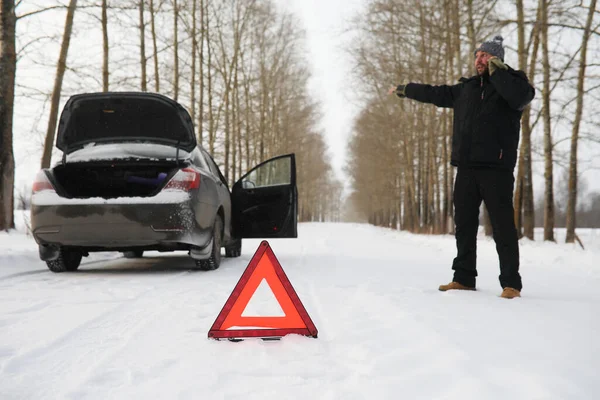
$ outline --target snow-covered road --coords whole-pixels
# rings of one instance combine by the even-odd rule
[[[75,273],[53,274],[38,258],[34,241],[20,232],[0,233],[0,399],[428,399],[600,399],[600,230],[580,233],[587,250],[571,245],[521,241],[523,298],[512,300],[499,299],[498,268],[493,240],[480,238],[478,292],[438,292],[437,285],[450,281],[454,242],[451,236],[420,236],[357,224],[300,224],[298,239],[268,241],[319,331],[318,340],[290,335],[279,341],[247,340],[241,343],[207,340],[207,333],[261,241],[245,240],[241,258],[224,260],[219,271],[192,271],[192,263],[184,253],[151,253],[139,260],[125,259],[110,253],[92,254]],[[260,290],[247,307],[272,316],[279,309],[268,290]]]

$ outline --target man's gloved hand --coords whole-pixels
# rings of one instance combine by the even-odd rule
[[[388,94],[395,94],[399,97],[402,98],[406,97],[405,92],[406,85],[399,85],[397,86],[393,86],[388,90]]]
[[[493,56],[495,57],[491,57],[488,61],[488,66],[490,77],[497,70],[501,69],[505,70],[509,69],[508,68],[504,63],[502,60],[497,57]]]

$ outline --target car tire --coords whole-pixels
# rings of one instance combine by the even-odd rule
[[[143,255],[144,251],[142,250],[135,250],[133,251],[127,251],[123,252],[123,256],[126,258],[141,258]]]
[[[223,225],[222,218],[217,214],[213,228],[213,237],[211,253],[209,259],[199,260],[195,260],[196,266],[199,269],[204,271],[215,270],[219,268],[221,260],[222,229]]]
[[[53,272],[57,273],[69,271],[75,271],[79,268],[82,258],[82,254],[80,251],[68,249],[61,247],[59,250],[59,256],[54,260],[46,261],[48,268]]]
[[[234,239],[234,240],[230,245],[226,246],[225,247],[225,256],[228,257],[233,258],[242,256],[241,255],[242,243],[242,239]]]

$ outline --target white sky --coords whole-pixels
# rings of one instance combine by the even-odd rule
[[[352,97],[351,61],[345,51],[345,43],[351,39],[348,31],[351,27],[351,20],[365,5],[365,0],[278,0],[279,5],[290,10],[300,17],[306,33],[307,56],[311,63],[312,69],[312,77],[309,88],[311,92],[322,104],[322,110],[323,115],[320,127],[324,133],[332,158],[332,165],[338,177],[346,184],[345,175],[342,171],[345,165],[346,147],[352,127],[353,119],[358,109],[357,102]]]

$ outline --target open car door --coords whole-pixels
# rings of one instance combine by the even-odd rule
[[[233,236],[239,238],[297,238],[297,197],[295,155],[289,154],[270,159],[255,167],[234,184],[232,191]]]

